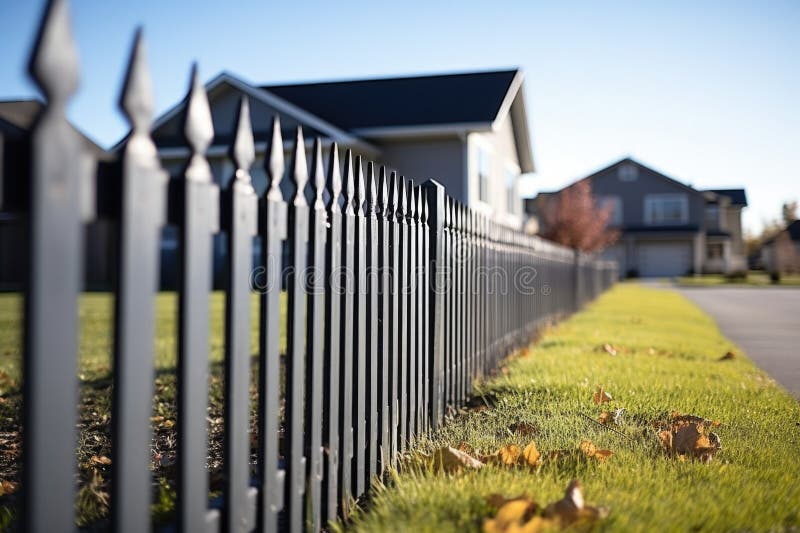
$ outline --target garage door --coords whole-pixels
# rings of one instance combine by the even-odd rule
[[[664,277],[685,275],[691,269],[691,248],[690,243],[672,242],[660,242],[656,243],[641,243],[637,245],[638,265],[639,275],[643,277]]]

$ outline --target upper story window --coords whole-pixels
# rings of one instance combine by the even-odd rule
[[[597,200],[598,205],[602,208],[609,208],[611,211],[608,224],[612,226],[621,226],[623,222],[623,211],[621,198],[618,196],[600,196]]]
[[[707,230],[717,230],[721,228],[720,219],[720,211],[719,206],[715,205],[707,205],[705,211],[705,224]]]
[[[684,224],[688,223],[688,199],[686,194],[678,193],[670,194],[653,194],[645,196],[645,203],[644,207],[645,223],[652,225],[671,225]]]
[[[478,147],[477,152],[478,187],[479,196],[479,200],[483,202],[489,202],[489,182],[491,170],[491,158],[489,153],[485,149]]]
[[[623,163],[618,169],[618,176],[621,181],[635,181],[638,177],[638,169],[637,165],[630,163]]]
[[[516,189],[517,173],[515,169],[507,168],[505,176],[507,211],[510,214],[517,214],[519,201],[517,197]]]

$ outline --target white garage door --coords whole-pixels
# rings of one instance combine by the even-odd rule
[[[673,242],[659,242],[657,243],[640,243],[637,247],[639,275],[643,277],[664,277],[685,275],[691,269],[691,248],[689,243]]]

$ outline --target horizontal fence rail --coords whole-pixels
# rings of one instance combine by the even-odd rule
[[[191,154],[183,173],[171,177],[161,168],[151,136],[153,105],[143,39],[137,33],[119,105],[133,128],[122,148],[106,161],[92,161],[65,117],[65,108],[78,83],[77,59],[64,0],[52,0],[46,12],[29,68],[47,100],[30,137],[4,150],[1,209],[21,216],[27,231],[23,397],[23,490],[17,528],[23,532],[74,530],[76,418],[79,393],[77,339],[85,225],[102,219],[114,225],[116,238],[107,253],[115,258],[113,353],[111,530],[122,532],[150,530],[153,476],[149,469],[154,370],[155,303],[162,227],[178,227],[180,252],[177,317],[177,506],[173,526],[182,531],[317,531],[351,512],[353,504],[420,436],[440,426],[448,414],[468,404],[475,381],[489,375],[506,355],[526,345],[545,324],[570,314],[611,286],[617,278],[616,266],[505,226],[451,198],[435,179],[417,183],[346,151],[341,165],[335,143],[324,163],[321,139],[316,139],[309,161],[302,129],[298,126],[287,173],[279,117],[257,117],[272,124],[269,139],[254,139],[248,99],[242,98],[230,155],[234,172],[224,188],[215,183],[205,154],[214,136],[207,96],[193,68],[182,131]],[[224,426],[222,498],[209,499],[208,442],[210,296],[212,292],[212,236],[227,236],[224,323]],[[250,177],[257,141],[266,141],[267,190],[259,198]],[[250,351],[252,313],[259,326],[256,358]],[[280,189],[284,178],[294,184],[294,195],[286,199]],[[251,437],[251,401],[256,419]]]

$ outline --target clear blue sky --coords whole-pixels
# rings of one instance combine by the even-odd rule
[[[115,105],[134,27],[144,25],[159,112],[180,100],[186,89],[190,62],[198,60],[204,80],[226,69],[252,82],[280,82],[522,66],[526,73],[525,90],[538,172],[524,180],[524,194],[560,187],[627,154],[699,188],[745,186],[751,205],[745,216],[746,227],[756,229],[763,218],[778,216],[781,201],[800,197],[800,1],[709,2],[545,2],[427,1],[364,2],[172,1],[142,0],[125,2],[72,0],[72,19],[81,56],[82,88],[68,110],[73,121],[103,146],[112,145],[127,129]],[[23,70],[44,2],[40,0],[0,0],[1,99],[38,94]]]

